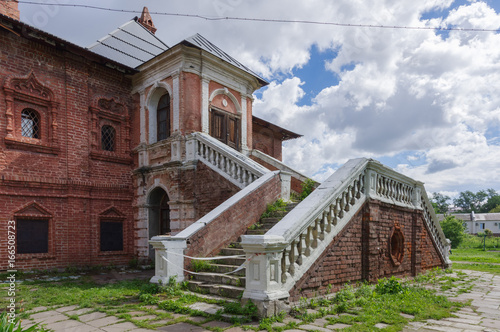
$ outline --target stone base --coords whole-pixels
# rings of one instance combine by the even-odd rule
[[[282,311],[288,314],[291,310],[291,307],[286,299],[279,300],[265,301],[260,301],[248,299],[242,299],[242,307],[249,301],[253,302],[256,305],[259,317],[263,318],[264,317],[270,317],[275,315],[279,315]]]

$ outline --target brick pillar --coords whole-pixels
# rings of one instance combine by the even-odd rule
[[[380,243],[379,238],[380,227],[379,223],[380,219],[379,210],[379,205],[371,201],[366,205],[364,215],[363,213],[362,240],[363,240],[362,247],[362,276],[364,280],[371,282],[375,282],[382,274],[380,270],[380,264],[383,259],[383,255],[384,251],[383,244]]]
[[[421,230],[423,220],[421,211],[418,211],[413,214],[412,241],[412,248],[411,267],[412,275],[415,276],[420,273],[421,273],[422,251],[421,245],[422,229]]]

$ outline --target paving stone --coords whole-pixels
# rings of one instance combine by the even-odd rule
[[[179,332],[202,332],[209,331],[201,327],[186,323],[179,323],[175,324],[158,328],[157,327],[157,331]]]
[[[240,327],[234,327],[224,330],[224,332],[245,332],[249,330],[246,330]],[[287,330],[287,332],[291,331],[292,330]],[[304,331],[299,331],[302,332]]]
[[[400,313],[401,316],[405,318],[410,320],[414,319],[414,316],[412,315],[407,314],[403,313]]]
[[[489,328],[498,329],[500,329],[500,320],[484,319],[483,319],[481,323],[481,326]]]
[[[389,326],[388,324],[382,323],[378,323],[373,326],[379,329],[383,329]]]
[[[347,328],[347,327],[351,327],[351,325],[349,325],[341,323],[335,323],[337,324],[329,325],[325,328],[333,330]]]
[[[301,325],[297,328],[308,331],[314,330],[313,331],[327,332],[331,332],[331,330],[327,328],[320,327],[315,325],[305,324],[306,325]]]
[[[272,324],[273,328],[279,327],[283,327],[287,325],[287,324],[279,322],[275,323]]]
[[[34,321],[38,323],[49,324],[61,321],[68,320],[68,317],[63,314],[51,311],[49,312],[44,312],[48,314],[47,315],[39,317],[40,318],[32,317]]]
[[[53,323],[46,324],[46,328],[57,331],[68,331],[73,328],[75,327],[82,326],[86,325],[82,323],[75,320],[63,320],[65,321],[61,321]]]
[[[26,312],[28,313],[34,313],[42,311],[46,311],[48,308],[44,306],[42,306],[34,308],[29,311]]]
[[[141,320],[139,321],[148,320],[153,320],[158,318],[158,316],[154,315],[147,315],[145,316],[137,316],[132,318],[135,320]]]
[[[94,312],[92,313],[86,314],[78,317],[80,321],[85,322],[87,322],[103,318],[107,316],[105,313],[98,312]]]
[[[77,310],[65,312],[66,315],[81,315],[86,314],[94,310],[90,308],[82,308]]]
[[[200,316],[184,316],[187,317],[187,321],[188,320],[195,323],[201,323],[207,321],[208,318]]]
[[[148,313],[144,311],[133,311],[131,312],[127,312],[127,314],[130,314],[132,316],[136,316],[147,315]]]
[[[77,306],[79,305],[74,305],[70,306],[67,306],[55,309],[55,311],[62,313],[63,313],[74,310],[79,307]]]
[[[46,311],[37,313],[30,315],[30,318],[37,320],[45,318],[52,316],[60,315],[63,316],[65,316],[60,313],[52,310],[50,311]]]
[[[89,325],[96,327],[102,327],[117,323],[121,321],[117,318],[113,316],[108,316],[103,318],[88,322]]]
[[[214,304],[205,303],[203,302],[198,302],[200,303],[195,303],[189,306],[190,309],[204,312],[208,314],[216,314],[219,310],[223,309],[222,307]]]
[[[324,326],[327,324],[329,324],[331,323],[327,320],[323,318],[319,318],[321,319],[317,319],[313,322],[311,324],[323,327]]]
[[[233,324],[225,322],[219,321],[213,321],[206,323],[201,326],[214,328],[216,327],[224,329],[227,328],[231,327]]]
[[[120,323],[106,326],[99,328],[107,332],[119,332],[128,331],[134,329],[138,328],[137,327],[136,325],[130,322],[122,322],[124,323]]]
[[[150,322],[150,324],[159,325],[159,326],[167,324],[173,321],[170,319],[164,319],[162,320]]]

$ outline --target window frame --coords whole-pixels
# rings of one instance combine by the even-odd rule
[[[171,111],[172,107],[171,106],[172,99],[169,93],[165,92],[164,94],[160,96],[156,109],[156,122],[157,127],[156,138],[156,142],[162,141],[171,137],[171,127],[172,129],[171,118],[172,118]],[[168,102],[166,102],[164,107],[160,107],[163,98],[167,97]],[[161,113],[165,113],[165,120],[161,120]],[[161,134],[165,136],[160,137]]]

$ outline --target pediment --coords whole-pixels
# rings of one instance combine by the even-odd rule
[[[16,212],[15,213],[16,216],[39,216],[52,217],[52,214],[46,209],[36,202],[32,202],[27,205]]]
[[[123,214],[114,207],[110,207],[99,214],[100,217],[117,218],[123,218],[124,216],[124,214]]]
[[[5,86],[12,89],[19,94],[28,95],[47,100],[52,100],[53,95],[51,90],[42,85],[36,77],[32,70],[28,75],[23,77],[9,77],[6,82]]]

